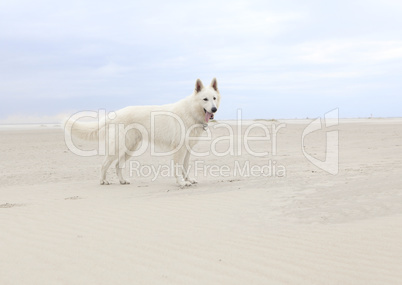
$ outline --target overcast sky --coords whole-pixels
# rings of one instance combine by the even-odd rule
[[[108,1],[0,0],[0,123],[41,122],[56,122],[63,116],[77,111],[104,108],[109,111],[132,105],[164,104],[174,102],[191,94],[197,77],[207,84],[216,76],[223,99],[216,120],[236,118],[237,109],[241,108],[244,118],[311,118],[320,116],[337,107],[341,117],[402,117],[402,0],[328,1],[142,1],[122,0]]]

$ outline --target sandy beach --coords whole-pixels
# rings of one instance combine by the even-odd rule
[[[170,157],[156,158],[146,154],[129,162],[124,172],[131,185],[120,185],[113,169],[109,173],[111,185],[105,186],[99,185],[99,169],[103,157],[81,157],[73,153],[65,146],[63,130],[58,126],[0,127],[0,284],[286,284],[402,284],[402,119],[358,119],[352,120],[340,120],[339,126],[328,130],[336,131],[339,137],[339,172],[333,175],[312,164],[303,153],[301,141],[303,132],[312,120],[257,121],[272,130],[273,125],[285,124],[278,130],[275,148],[272,140],[250,142],[254,151],[269,151],[267,155],[257,157],[235,147],[235,152],[221,157],[211,154],[202,158],[198,169],[192,168],[200,183],[185,189],[180,189],[172,177],[145,175],[159,165],[169,165]],[[305,152],[321,160],[325,159],[326,130],[310,133],[305,138]],[[268,170],[267,175],[242,176],[241,172],[247,164]],[[223,176],[210,171],[202,173],[206,165],[226,169]],[[214,138],[228,135],[224,129],[214,129],[210,126]],[[228,148],[229,142],[223,140],[215,146],[223,152]],[[208,150],[210,145],[207,141],[196,145],[199,151]],[[194,165],[198,158],[193,157],[190,162]],[[235,130],[235,143],[239,135]],[[90,144],[81,147],[91,148]]]

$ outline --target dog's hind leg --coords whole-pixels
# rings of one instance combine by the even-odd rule
[[[130,184],[130,182],[124,179],[123,175],[122,170],[125,166],[127,161],[129,160],[131,156],[130,154],[131,152],[136,150],[137,149],[140,142],[141,137],[131,137],[131,141],[129,140],[125,142],[129,144],[129,146],[124,153],[120,154],[119,158],[116,163],[116,172],[120,182],[120,184],[125,185]]]
[[[106,156],[102,165],[101,170],[101,175],[100,184],[103,185],[109,185],[109,183],[106,179],[106,177],[107,171],[112,163],[116,158],[115,156]]]
[[[118,160],[116,164],[116,172],[118,176],[120,183],[120,184],[124,185],[125,184],[129,184],[131,183],[123,178],[122,169],[125,165],[127,161],[130,157],[131,156],[127,154],[123,154]]]

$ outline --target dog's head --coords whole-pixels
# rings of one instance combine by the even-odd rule
[[[220,101],[220,94],[218,89],[217,82],[216,78],[213,78],[211,84],[205,88],[200,79],[196,79],[195,90],[196,101],[200,104],[200,108],[202,108],[205,115],[205,123],[208,123],[209,120],[214,118],[214,113],[216,113],[219,107]]]

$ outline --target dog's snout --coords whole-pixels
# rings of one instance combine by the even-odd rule
[[[218,110],[217,109],[216,107],[212,107],[211,112],[214,113]]]

